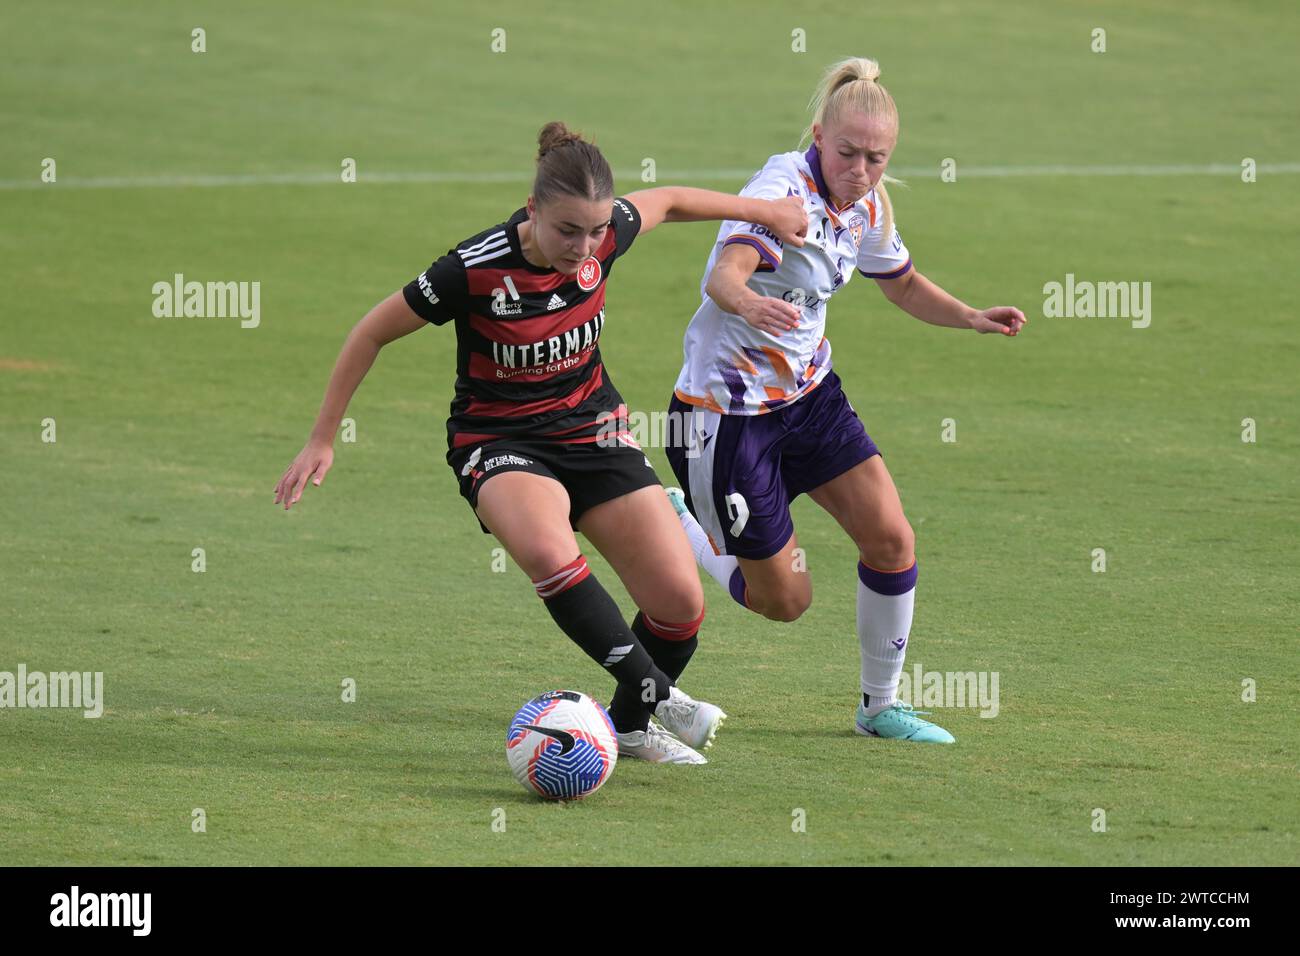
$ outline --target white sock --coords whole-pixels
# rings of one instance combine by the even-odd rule
[[[719,584],[724,590],[728,591],[733,572],[738,568],[738,560],[733,556],[716,554],[706,532],[690,512],[686,511],[678,516],[690,542],[697,561]]]
[[[861,660],[861,692],[871,698],[866,716],[874,716],[887,708],[896,701],[898,684],[904,664],[906,645],[912,624],[917,567],[915,563],[903,571],[882,572],[858,563],[857,623]]]

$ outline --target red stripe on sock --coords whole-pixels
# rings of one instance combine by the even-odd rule
[[[567,590],[584,580],[591,574],[584,557],[580,554],[577,558],[562,567],[552,574],[533,581],[537,594],[544,600],[548,599]]]
[[[680,624],[661,622],[642,612],[643,619],[648,629],[653,634],[665,640],[680,641],[688,640],[698,632],[705,616],[705,611],[702,610],[699,616],[692,621]]]

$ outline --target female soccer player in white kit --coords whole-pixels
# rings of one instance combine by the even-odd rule
[[[889,472],[831,369],[831,346],[824,334],[828,300],[847,285],[855,269],[877,282],[887,299],[908,313],[931,324],[1015,336],[1026,321],[1022,311],[1005,306],[976,311],[918,273],[894,223],[883,176],[898,137],[898,113],[873,60],[851,57],[830,67],[812,100],[811,148],[772,156],[741,192],[744,197],[801,197],[810,220],[804,246],[787,248],[761,224],[723,222],[704,274],[703,299],[685,334],[685,359],[670,406],[686,440],[668,449],[669,461],[685,492],[669,490],[699,562],[740,604],[775,621],[795,621],[811,603],[811,582],[794,552],[798,545],[788,506],[805,491],[837,520],[859,548],[857,622],[861,656],[860,693],[854,727],[862,735],[950,744],[954,737],[895,699],[911,625],[917,572],[914,537]]]

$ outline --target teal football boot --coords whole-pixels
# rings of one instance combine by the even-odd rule
[[[859,701],[854,728],[858,734],[873,737],[935,743],[955,743],[955,739],[949,732],[928,721],[921,719],[919,715],[931,712],[916,711],[909,705],[897,701],[874,717],[867,717],[865,708]]]

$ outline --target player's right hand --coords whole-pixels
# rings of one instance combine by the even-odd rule
[[[299,500],[308,480],[313,479],[313,483],[319,487],[332,464],[334,452],[331,443],[314,441],[308,443],[282,475],[275,488],[275,504],[283,503],[285,511]]]
[[[741,304],[740,315],[749,324],[755,328],[778,337],[785,331],[797,327],[802,316],[801,310],[793,304],[780,299],[756,294],[745,299]]]
[[[808,227],[808,214],[802,198],[795,196],[789,196],[769,202],[772,208],[770,222],[766,223],[783,243],[799,247],[803,246]]]

